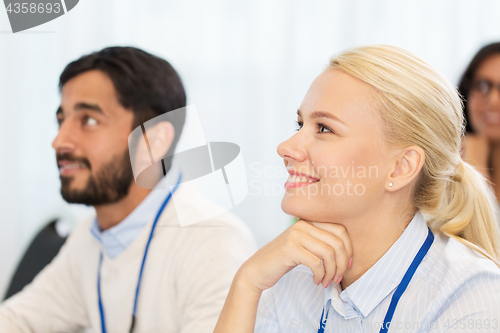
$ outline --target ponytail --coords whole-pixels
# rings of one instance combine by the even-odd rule
[[[422,213],[428,215],[427,222],[432,230],[446,236],[453,238],[461,243],[482,254],[496,263],[500,268],[499,231],[495,216],[495,210],[496,200],[492,191],[484,177],[468,163],[461,160],[457,166],[455,175],[444,181],[443,191],[435,204],[426,209],[426,207],[421,208]]]

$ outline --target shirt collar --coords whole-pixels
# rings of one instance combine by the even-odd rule
[[[109,258],[114,258],[124,251],[139,235],[147,223],[153,220],[158,212],[162,204],[170,192],[169,185],[175,185],[180,173],[178,169],[171,169],[164,178],[161,179],[155,187],[148,195],[126,218],[116,225],[106,230],[102,230],[99,225],[96,216],[91,226],[90,231],[103,247],[106,254]]]
[[[346,319],[357,317],[365,317],[369,315],[373,309],[381,303],[399,284],[414,258],[427,237],[428,229],[425,221],[421,213],[417,212],[406,228],[403,233],[385,254],[366,272],[361,277],[348,287],[342,291],[340,285],[332,284],[329,288],[330,290],[325,293],[325,305],[328,299],[331,299],[331,304],[336,311]]]

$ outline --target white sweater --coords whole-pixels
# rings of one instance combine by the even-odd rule
[[[189,332],[201,333],[213,331],[236,271],[246,259],[254,253],[256,246],[250,231],[238,218],[228,212],[206,221],[180,228],[174,205],[170,201],[158,222],[148,253],[141,284],[134,332],[170,332],[174,333]],[[89,232],[92,219],[77,228],[70,236],[55,259],[37,276],[33,282],[0,306],[0,333],[33,332],[78,332],[88,327],[92,328],[91,332],[101,332],[100,317],[98,305],[97,286],[98,265],[101,245]],[[112,260],[104,254],[101,271],[101,292],[106,321],[107,331],[111,333],[129,332],[136,286],[145,247],[152,225],[151,220],[135,240],[119,255]],[[181,185],[173,195],[181,197],[183,203],[194,212],[198,210],[213,209],[213,205],[201,197],[188,196]]]

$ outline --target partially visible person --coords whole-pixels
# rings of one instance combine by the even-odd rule
[[[94,332],[212,332],[237,269],[255,251],[255,244],[249,231],[242,221],[228,212],[186,228],[181,228],[177,213],[182,209],[192,214],[214,208],[213,204],[187,190],[182,181],[182,172],[174,167],[170,159],[164,159],[164,178],[159,174],[158,185],[152,190],[139,187],[135,181],[131,161],[140,158],[139,154],[129,153],[129,134],[148,120],[147,138],[155,145],[148,145],[151,156],[166,156],[175,149],[185,121],[185,113],[173,112],[186,107],[186,96],[180,77],[168,62],[138,49],[129,47],[111,47],[82,57],[68,65],[60,76],[61,102],[56,114],[60,129],[53,143],[60,172],[62,197],[68,202],[85,204],[95,207],[96,216],[78,227],[70,236],[55,259],[27,286],[0,306],[0,332],[76,332],[90,327]],[[149,121],[167,113],[170,121]],[[172,186],[172,190],[161,190],[162,181]]]
[[[463,158],[474,166],[491,182],[497,199],[500,200],[500,41],[485,46],[475,55],[461,78],[459,85],[459,91],[464,99],[464,110],[466,122],[466,135],[463,141]]]

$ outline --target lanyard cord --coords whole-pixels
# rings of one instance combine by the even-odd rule
[[[389,327],[397,305],[402,295],[406,289],[409,283],[417,269],[419,265],[427,253],[431,246],[434,240],[434,236],[429,227],[428,228],[428,235],[424,243],[418,252],[410,266],[404,276],[401,282],[393,295],[381,329],[379,333],[387,333]]]
[[[139,276],[135,294],[134,307],[133,306],[132,319],[131,324],[129,332],[132,333],[134,329],[136,316],[136,312],[141,281],[147,255],[148,251],[153,235],[156,226],[160,216],[170,199],[172,195],[175,191],[179,185],[181,179],[181,175],[179,175],[178,181],[172,190],[167,197],[163,202],[154,220],[145,250],[139,274]],[[100,256],[98,272],[97,291],[98,289],[98,302],[101,320],[101,327],[102,333],[107,333],[105,319],[104,309],[102,304],[101,291],[101,286],[100,282],[101,278],[101,269],[103,257],[103,254],[101,250]]]
[[[101,269],[103,256],[102,250],[100,253],[100,257],[98,271],[98,279],[97,283],[98,291],[98,302],[101,320],[101,329],[103,333],[107,332],[106,331],[105,318],[104,313],[104,309],[102,304],[100,284]]]
[[[326,328],[326,322],[328,317],[330,304],[331,304],[331,299],[329,299],[326,306],[323,310],[320,321],[320,326],[318,332],[319,333],[324,333],[324,329]],[[325,314],[325,309],[326,307],[326,317]]]
[[[406,289],[418,267],[427,253],[431,246],[434,240],[434,236],[429,227],[428,228],[428,235],[424,243],[419,250],[405,274],[393,295],[390,304],[379,333],[387,333],[393,316],[397,305],[402,295]],[[327,302],[327,308],[326,317],[323,319],[325,308],[323,310],[318,331],[318,333],[323,333],[326,326],[326,322],[328,317],[328,310],[331,303]]]

